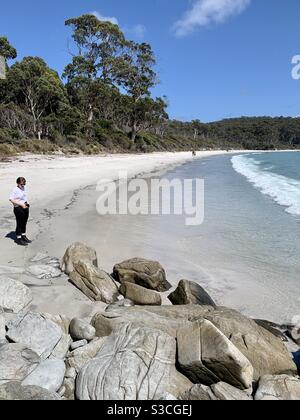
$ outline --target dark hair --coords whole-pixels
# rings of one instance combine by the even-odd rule
[[[26,179],[24,177],[21,177],[17,178],[16,182],[18,185],[25,182],[26,184]]]

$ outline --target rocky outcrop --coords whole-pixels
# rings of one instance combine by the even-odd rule
[[[43,361],[38,365],[36,369],[25,378],[22,383],[23,386],[28,386],[28,385],[40,387],[49,391],[56,392],[60,389],[63,383],[66,368],[63,360],[55,359],[47,360]]]
[[[111,308],[106,312],[97,313],[93,318],[92,323],[96,330],[96,335],[100,337],[107,336],[111,334],[115,330],[123,323],[134,323],[139,326],[155,327],[159,331],[165,332],[174,337],[176,337],[178,328],[185,325],[191,321],[204,318],[210,311],[214,311],[212,307],[208,307],[196,305],[188,305],[184,306],[141,306]]]
[[[250,401],[254,399],[250,396],[247,393],[228,384],[223,382],[218,382],[220,383],[214,384],[210,387],[204,385],[198,384],[195,385],[189,390],[179,397],[180,400],[188,401],[197,400],[208,401],[206,400],[213,401],[217,400],[226,401],[230,401],[234,400],[243,401]]]
[[[61,268],[64,273],[68,275],[74,271],[74,263],[83,262],[83,261],[90,262],[96,267],[98,267],[98,262],[96,252],[94,249],[84,244],[78,242],[71,245],[66,251],[61,263]]]
[[[126,298],[133,302],[137,305],[151,305],[158,306],[162,304],[162,299],[160,294],[152,290],[147,289],[143,287],[132,283],[125,282],[119,287],[119,292]]]
[[[148,400],[159,399],[165,392],[169,392],[176,397],[173,389],[169,391],[170,383],[176,384],[179,388],[178,377],[176,381],[175,361],[176,347],[175,339],[166,334],[151,328],[141,328],[128,324],[122,326],[106,340],[103,346],[95,358],[82,368],[76,382],[76,397],[81,400]],[[179,392],[183,392],[182,388]]]
[[[60,277],[62,274],[61,270],[55,267],[53,267],[50,265],[39,264],[41,265],[32,265],[27,268],[27,273],[32,275],[40,279],[50,279]]]
[[[70,326],[70,333],[73,340],[85,340],[90,341],[94,339],[96,334],[96,331],[94,327],[85,321],[77,318],[75,318],[71,321]]]
[[[38,354],[43,360],[49,357],[53,350],[60,340],[62,336],[62,329],[56,324],[42,315],[41,314],[29,312],[29,313],[19,315],[11,322],[7,325],[8,329],[7,336],[13,343],[21,343],[27,346],[27,348],[32,350]]]
[[[255,395],[255,400],[300,400],[300,381],[298,377],[293,377],[285,375],[274,376],[270,375],[266,375],[261,378],[259,382],[259,386],[257,391]]]
[[[236,311],[225,308],[221,308],[206,315],[205,318],[209,320],[241,351],[250,362],[254,368],[254,379],[257,380],[262,376],[269,374],[297,373],[297,368],[283,342],[270,332],[256,324],[254,320],[246,317]]]
[[[10,382],[0,386],[0,400],[62,400],[58,394],[48,391],[45,389],[35,386],[23,386],[18,382]]]
[[[192,323],[188,326],[183,327],[179,329],[177,335],[178,357],[178,363],[183,373],[193,382],[208,385],[222,381],[230,384],[240,389],[247,389],[252,386],[253,376],[253,367],[247,358],[233,345],[229,339],[210,322],[205,320]]]
[[[5,309],[14,313],[17,313],[24,309],[32,300],[32,295],[30,289],[19,281],[13,279],[7,278],[0,278],[0,307],[5,308]]]
[[[80,371],[87,362],[94,358],[103,346],[107,337],[102,337],[104,338],[99,338],[94,340],[87,345],[79,348],[69,353],[67,357],[66,362],[68,368],[74,368],[76,372],[75,375]]]
[[[36,369],[40,362],[40,357],[33,351],[29,349],[23,344],[6,344],[0,347],[0,385],[1,385],[7,382],[16,381],[22,381],[32,372]]]
[[[6,333],[5,325],[6,323],[4,312],[1,306],[0,309],[0,341],[5,339]]]
[[[77,262],[73,262],[74,270],[70,273],[69,277],[72,283],[76,285],[87,297],[93,301],[101,301],[108,304],[112,303],[116,301],[119,295],[118,289],[111,276],[104,271],[98,268],[92,263],[88,261],[81,261]]]
[[[188,305],[192,304],[203,305],[209,306],[216,307],[215,303],[205,290],[197,283],[186,280],[181,280],[178,285],[175,291],[168,296],[168,300],[169,299],[173,305]]]
[[[153,261],[148,260],[140,258],[135,258],[123,262],[114,266],[113,272],[117,280],[121,283],[127,282],[136,284],[146,288],[160,292],[168,291],[171,287],[167,280],[165,271],[159,262]]]

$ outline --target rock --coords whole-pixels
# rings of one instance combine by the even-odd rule
[[[217,400],[223,400],[227,401],[236,400],[240,401],[247,400],[253,400],[253,398],[248,395],[247,394],[247,393],[228,384],[223,382],[218,382],[220,383],[214,384],[210,387],[215,396]]]
[[[71,321],[69,318],[64,315],[54,315],[46,313],[43,313],[43,316],[48,319],[57,324],[61,329],[63,334],[69,334],[70,323]]]
[[[36,262],[40,262],[40,261],[48,259],[50,257],[47,254],[43,253],[38,253],[29,261],[34,263]]]
[[[0,275],[4,275],[19,274],[24,274],[25,272],[25,268],[15,267],[0,265]]]
[[[212,299],[207,293],[199,284],[186,280],[181,280],[178,285],[177,289],[167,297],[173,305],[181,305],[194,304],[211,306],[215,308],[217,307]]]
[[[5,326],[6,322],[3,309],[0,306],[0,340],[4,340],[6,335],[6,330]]]
[[[57,392],[57,394],[61,397],[63,397],[66,392],[66,388],[65,386],[61,386],[61,387]]]
[[[201,383],[207,385],[223,381],[241,389],[246,389],[252,386],[253,376],[253,368],[248,359],[233,345],[229,339],[210,322],[206,320],[201,320],[179,329],[177,335],[178,357],[178,363],[183,373],[194,383]]]
[[[75,379],[77,375],[76,369],[74,367],[70,367],[66,369],[65,378],[70,378]]]
[[[25,346],[21,344],[7,344],[0,347],[0,385],[7,382],[14,381],[21,381],[25,379],[30,373],[36,369],[40,362],[40,358],[36,353],[29,349]]]
[[[139,258],[135,258],[123,262],[119,264],[115,265],[113,271],[116,278],[121,284],[125,282],[137,284],[143,287],[161,292],[168,291],[172,286],[167,282],[166,277],[165,271],[161,265],[157,262]]]
[[[269,321],[256,319],[254,321],[261,327],[272,333],[275,336],[280,339],[284,342],[286,342],[289,340],[288,339],[284,332],[284,328],[283,328],[279,325]]]
[[[90,262],[85,261],[73,262],[74,270],[70,273],[69,277],[72,283],[84,293],[87,297],[93,301],[102,301],[108,304],[112,303],[116,301],[119,294],[118,289],[112,278],[105,272],[101,270],[96,267]]]
[[[277,375],[279,376],[266,375],[261,378],[259,382],[259,386],[257,391],[255,395],[255,400],[300,400],[300,382],[299,378],[293,377],[286,375]]]
[[[61,400],[60,396],[52,392],[50,392],[42,388],[35,386],[23,386],[18,382],[10,382],[0,386],[0,400]]]
[[[126,298],[131,300],[137,305],[151,305],[158,306],[162,304],[162,300],[160,294],[154,291],[150,290],[138,285],[131,283],[125,282],[119,287],[119,292]]]
[[[72,340],[71,336],[68,334],[62,334],[62,336],[60,340],[53,350],[49,358],[52,359],[57,359],[64,360],[66,356],[73,341]]]
[[[72,349],[70,350],[75,350],[81,347],[83,347],[87,345],[88,343],[88,341],[84,339],[84,340],[77,341],[72,343],[70,347]]]
[[[287,326],[287,330],[286,332],[289,338],[290,337],[299,347],[300,345],[300,324],[296,325],[291,325]]]
[[[64,398],[66,398],[69,400],[75,400],[75,379],[71,378],[65,378],[64,383],[64,385],[63,385],[65,389]]]
[[[202,401],[200,400],[206,401],[217,400],[217,399],[211,389],[207,386],[199,384],[196,384],[191,388],[180,396],[179,398],[180,400],[189,401]]]
[[[283,342],[268,331],[258,325],[252,320],[233,310],[225,308],[220,308],[207,314],[205,318],[212,322],[245,356],[250,362],[254,368],[254,380],[258,380],[262,376],[269,374],[297,373],[297,368]]]
[[[29,313],[19,315],[12,322],[7,325],[8,329],[7,336],[10,340],[16,343],[21,343],[25,345],[30,349],[36,352],[42,359],[46,359],[51,353],[62,337],[62,332],[60,327],[50,320],[41,315],[41,314],[29,312]]]
[[[167,392],[177,397],[174,383],[178,385],[177,394],[184,392],[182,386],[188,387],[188,381],[185,385],[179,386],[182,377],[180,374],[180,379],[176,378],[175,364],[176,340],[169,335],[153,329],[136,327],[131,324],[122,325],[114,334],[107,338],[103,346],[95,358],[85,365],[80,372],[76,381],[76,395],[79,400],[158,400]],[[172,390],[169,385],[173,384]]]
[[[60,277],[62,273],[60,269],[45,264],[45,265],[39,264],[41,265],[33,265],[28,267],[26,272],[40,279],[48,279]]]
[[[29,288],[20,282],[16,280],[8,278],[0,278],[0,307],[4,308],[15,313],[17,313],[24,309],[32,300],[32,294]]]
[[[130,307],[135,306],[135,303],[133,302],[129,299],[123,299],[123,297],[122,295],[122,299],[118,300],[118,301],[107,306],[106,311],[113,311],[119,308],[120,307]]]
[[[67,249],[65,254],[62,260],[61,268],[64,273],[68,275],[75,270],[73,264],[81,261],[85,261],[90,262],[96,267],[98,267],[96,251],[92,248],[80,243],[75,243]]]
[[[71,335],[74,340],[85,340],[90,341],[95,338],[96,332],[95,328],[91,325],[85,321],[77,318],[73,318],[70,324],[70,333]]]
[[[68,356],[66,362],[68,369],[74,369],[74,371],[68,372],[68,376],[72,375],[71,377],[75,379],[76,375],[82,368],[86,363],[95,357],[102,347],[107,337],[103,338],[97,339],[85,346],[77,349],[73,351]],[[73,374],[75,370],[75,375]]]
[[[25,386],[29,385],[36,386],[46,389],[49,391],[56,392],[59,390],[63,383],[66,368],[63,360],[53,359],[49,360],[45,360],[40,363],[36,369],[23,380],[22,385]]]
[[[109,307],[109,311],[102,313],[96,313],[91,322],[96,330],[96,335],[100,337],[108,336],[122,324],[125,323],[135,323],[135,325],[153,327],[155,324],[155,328],[172,336],[176,337],[178,328],[187,324],[195,319],[203,319],[210,311],[214,311],[212,307],[208,307],[196,305],[186,305],[182,306],[148,306],[142,307],[138,306],[113,308]]]

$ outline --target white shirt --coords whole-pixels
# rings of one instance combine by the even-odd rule
[[[9,199],[12,200],[16,200],[23,204],[25,204],[28,200],[27,191],[25,186],[24,189],[18,188],[20,187],[15,187],[10,195]]]

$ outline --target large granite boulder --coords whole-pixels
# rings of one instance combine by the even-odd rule
[[[77,263],[81,261],[85,261],[90,262],[96,267],[98,267],[97,255],[94,249],[84,244],[78,242],[71,245],[66,251],[61,263],[61,268],[64,273],[68,275],[74,270],[74,263]]]
[[[277,375],[279,376],[266,375],[261,378],[259,382],[259,386],[257,391],[255,395],[255,400],[300,400],[300,381],[298,377],[293,377],[286,375]]]
[[[214,384],[210,387],[200,384],[195,385],[189,390],[179,397],[180,400],[188,401],[197,400],[207,400],[211,401],[220,400],[230,401],[234,400],[241,401],[250,401],[254,399],[250,396],[247,393],[228,384],[223,382],[218,382],[220,383]]]
[[[109,274],[102,270],[96,267],[92,262],[86,261],[80,261],[78,262],[73,262],[74,270],[70,273],[69,277],[72,283],[84,293],[87,297],[93,301],[101,301],[105,303],[110,304],[116,301],[119,295],[118,289],[114,281]]]
[[[36,369],[40,362],[40,357],[33,351],[29,349],[24,345],[20,344],[6,344],[0,347],[0,385],[12,381],[23,381],[30,373]]]
[[[6,322],[4,312],[1,306],[0,308],[0,341],[5,339],[6,333],[6,327],[5,329]]]
[[[252,401],[253,399],[252,397],[247,394],[247,393],[228,384],[223,382],[220,382],[211,386],[211,389],[217,399],[223,401],[232,401],[236,400],[241,401]]]
[[[68,354],[66,362],[68,368],[74,368],[77,373],[82,369],[85,364],[96,356],[105,343],[106,337],[102,337],[94,340],[87,345],[83,347],[78,348]]]
[[[31,385],[32,386],[37,386],[45,389],[49,391],[56,392],[60,389],[63,383],[66,369],[65,364],[63,360],[55,359],[41,361],[41,362],[33,372],[32,372],[23,380],[22,385],[25,386]]]
[[[40,279],[50,279],[59,277],[63,274],[59,268],[53,267],[50,265],[38,264],[40,265],[33,265],[29,266],[26,270],[28,274],[32,275]]]
[[[120,285],[119,291],[123,296],[133,302],[137,305],[151,305],[158,306],[162,304],[162,300],[161,295],[157,292],[132,283],[125,282]]]
[[[135,258],[123,262],[119,264],[115,265],[113,271],[116,278],[121,284],[125,282],[137,284],[143,287],[160,292],[164,292],[169,290],[171,286],[166,279],[166,275],[165,271],[159,262],[153,261],[148,260],[140,258]]]
[[[205,290],[197,283],[186,280],[181,280],[178,285],[175,291],[168,296],[168,300],[169,299],[173,305],[187,305],[191,304],[206,305],[216,307],[215,303]]]
[[[167,391],[176,397],[191,387],[191,383],[175,370],[176,343],[174,338],[162,332],[147,327],[141,328],[128,323],[122,326],[106,340],[103,346],[95,358],[83,367],[77,378],[76,385],[76,395],[79,400],[159,400]]]
[[[78,318],[73,318],[70,324],[70,333],[73,339],[78,341],[83,340],[91,341],[95,338],[96,332],[94,327],[85,321]]]
[[[48,391],[45,389],[35,386],[23,386],[18,382],[9,382],[0,386],[0,400],[61,400],[61,398],[58,394]]]
[[[31,292],[29,288],[19,281],[13,279],[7,278],[0,278],[0,307],[1,307],[14,313],[17,313],[24,309],[32,300],[32,296]]]
[[[97,336],[101,337],[108,336],[122,324],[127,323],[134,323],[139,326],[143,327],[151,327],[155,326],[156,329],[176,337],[178,328],[187,324],[195,319],[203,318],[208,313],[213,310],[213,308],[196,305],[188,305],[184,306],[139,306],[127,307],[111,308],[106,312],[94,314],[91,324],[95,327]]]
[[[227,308],[218,308],[218,310],[209,313],[204,317],[213,323],[245,356],[250,362],[254,368],[254,379],[257,380],[262,376],[270,374],[274,374],[297,373],[297,368],[291,357],[291,356],[283,342],[273,334],[260,326],[253,320],[244,316],[238,312]]]
[[[232,343],[229,339],[210,322],[206,320],[201,320],[179,329],[177,335],[178,357],[178,363],[182,372],[193,382],[208,385],[222,381],[230,384],[240,389],[247,389],[252,386],[253,376],[253,367],[249,361]]]
[[[8,329],[7,336],[12,342],[24,344],[30,349],[37,353],[42,359],[48,358],[62,337],[62,330],[57,324],[38,313],[28,312],[30,313],[20,314],[7,325]]]

